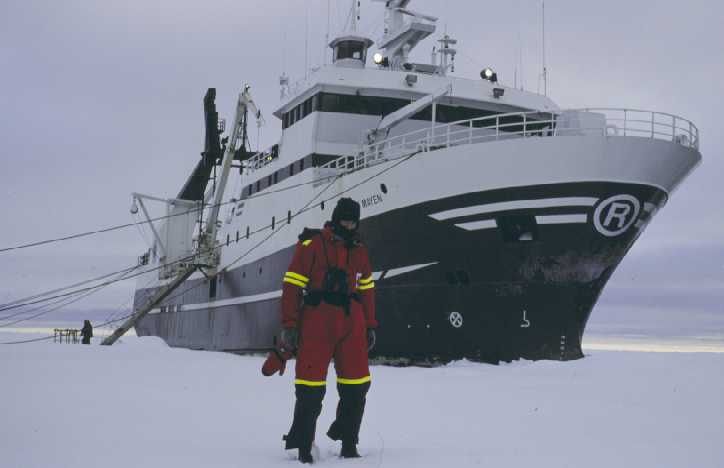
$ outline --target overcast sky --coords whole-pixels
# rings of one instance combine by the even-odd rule
[[[174,197],[198,159],[203,137],[202,99],[207,87],[216,87],[221,116],[230,119],[234,98],[243,83],[250,82],[255,99],[267,117],[260,145],[270,145],[280,136],[280,123],[271,115],[279,99],[278,77],[283,70],[296,79],[304,75],[305,65],[318,66],[325,57],[324,40],[328,23],[327,0],[218,0],[212,3],[186,0],[63,0],[5,0],[0,3],[0,155],[0,213],[0,248],[130,221],[130,193],[136,191],[166,197]],[[646,295],[660,294],[662,308],[668,301],[662,291],[680,291],[680,301],[706,290],[708,306],[724,313],[724,238],[723,135],[717,114],[724,106],[724,5],[714,1],[547,0],[549,95],[562,107],[622,107],[669,112],[693,120],[701,132],[704,164],[681,186],[626,258],[603,297],[611,301],[626,297],[632,289]],[[541,66],[540,1],[415,0],[410,7],[440,17],[439,28],[459,40],[456,76],[476,78],[482,67],[493,66],[504,83],[512,86],[516,65],[527,89],[537,91]],[[147,246],[137,231],[127,231],[12,253],[0,253],[0,302],[129,266]],[[78,306],[116,308],[132,297],[132,282],[106,290]],[[362,30],[378,40],[382,31],[383,5],[362,0]],[[342,27],[350,1],[332,0],[332,32]],[[416,60],[427,60],[433,43],[430,39],[416,50]]]

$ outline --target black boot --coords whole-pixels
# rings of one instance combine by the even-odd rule
[[[336,414],[336,418],[330,427],[327,436],[336,441],[342,440],[343,444],[342,451],[340,455],[345,458],[354,458],[359,457],[356,446],[359,441],[359,433],[364,411],[366,400],[366,395],[370,386],[369,382],[357,385],[353,384],[338,384],[337,386],[340,398]]]
[[[343,442],[341,451],[340,456],[343,458],[359,458],[361,457],[357,450],[356,444],[348,442]]]
[[[304,448],[304,449],[300,448],[298,452],[298,460],[303,464],[313,464],[314,460],[311,453],[311,449]]]
[[[316,422],[322,407],[322,402],[325,392],[325,386],[311,387],[303,385],[296,385],[296,401],[293,422],[289,432],[284,438],[286,442],[285,447],[287,450],[296,448],[299,449],[299,460],[303,463],[313,463],[313,458],[311,454],[311,449],[316,430]]]

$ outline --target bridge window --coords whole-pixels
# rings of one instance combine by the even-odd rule
[[[337,44],[336,49],[336,60],[345,59],[355,59],[364,61],[366,57],[365,56],[365,46],[363,42],[357,41],[342,41]]]
[[[328,112],[367,115],[384,116],[396,111],[410,103],[410,99],[392,98],[388,97],[319,93],[303,102],[283,115],[283,128],[287,128],[313,112]],[[489,110],[443,104],[438,104],[436,111],[436,123],[449,123],[484,117],[494,116],[500,112]],[[508,116],[500,119],[501,131],[518,133],[523,131],[523,116]],[[432,106],[428,106],[409,118],[410,120],[432,121]],[[529,118],[526,127],[527,132],[538,134],[549,124],[536,123],[536,119]],[[495,119],[474,122],[475,127],[495,126]],[[548,120],[553,116],[543,114],[543,119]]]

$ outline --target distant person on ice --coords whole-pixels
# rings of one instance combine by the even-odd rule
[[[82,344],[90,344],[90,340],[93,335],[93,329],[91,324],[89,320],[85,320],[84,323],[82,330],[81,328]]]
[[[360,217],[360,204],[349,198],[341,198],[334,209],[331,222],[326,223],[322,231],[305,229],[299,239],[293,259],[283,280],[282,311],[282,345],[297,352],[295,385],[296,401],[291,429],[285,437],[286,449],[298,449],[299,460],[303,463],[314,463],[311,450],[315,436],[316,422],[321,411],[330,359],[334,358],[340,400],[336,412],[336,418],[326,434],[333,440],[342,442],[341,458],[360,458],[357,450],[358,438],[371,378],[368,363],[368,352],[375,344],[377,323],[375,315],[374,283],[367,248],[361,241],[357,231]]]

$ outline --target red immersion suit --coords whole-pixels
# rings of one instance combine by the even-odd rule
[[[327,369],[333,357],[339,383],[363,383],[370,380],[367,351],[367,328],[377,328],[375,316],[374,286],[367,248],[358,241],[349,246],[345,241],[335,236],[328,225],[319,234],[308,235],[298,243],[293,259],[283,280],[282,311],[282,327],[287,328],[297,327],[300,331],[300,342],[297,358],[295,383],[309,386],[322,385],[326,382]],[[303,289],[313,295],[323,289],[325,276],[330,267],[344,270],[347,275],[347,283],[352,294],[348,311],[342,306],[331,305],[323,299],[317,305],[303,304]]]

